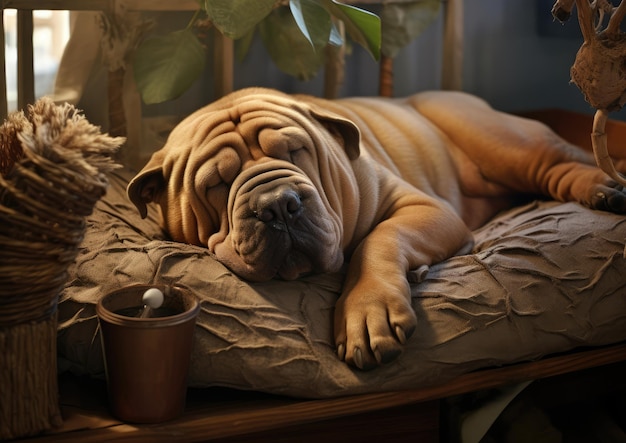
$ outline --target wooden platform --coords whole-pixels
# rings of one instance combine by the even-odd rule
[[[17,440],[40,442],[99,442],[106,441],[127,442],[149,441],[153,442],[234,441],[316,441],[376,441],[380,438],[387,442],[404,441],[409,437],[414,441],[439,442],[439,407],[441,399],[465,393],[502,386],[529,380],[544,379],[608,365],[620,365],[622,373],[626,374],[626,343],[606,347],[581,350],[536,361],[469,373],[444,384],[421,389],[317,400],[302,400],[252,392],[245,392],[222,388],[189,389],[186,413],[179,419],[157,425],[138,425],[122,423],[111,416],[107,408],[106,385],[103,381],[65,375],[60,377],[60,392],[64,423],[62,427],[33,438]]]
[[[344,443],[352,441],[403,441],[438,442],[440,437],[440,406],[443,399],[462,394],[494,388],[530,380],[546,379],[596,368],[619,366],[621,373],[626,375],[626,342],[606,347],[580,350],[535,361],[473,372],[439,385],[426,388],[320,400],[302,400],[258,393],[216,388],[189,391],[186,412],[181,418],[157,425],[136,425],[123,423],[111,416],[107,408],[106,386],[103,381],[85,379],[64,375],[60,379],[60,398],[64,420],[62,427],[38,436],[18,441],[51,442],[98,442],[105,441],[128,442],[149,441],[153,442],[234,441],[297,441],[301,442],[340,441]],[[572,142],[589,148],[590,118],[576,113],[547,110],[524,114],[544,121]],[[626,123],[612,121],[607,128],[610,152],[617,158],[626,158],[622,141],[626,139]]]

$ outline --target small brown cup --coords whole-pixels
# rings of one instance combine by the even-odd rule
[[[123,421],[139,423],[158,423],[178,417],[183,413],[186,399],[187,382],[196,317],[201,307],[194,295],[180,287],[160,285],[135,285],[122,288],[106,295],[99,300],[96,309],[100,325],[110,406],[114,415]],[[173,310],[174,314],[163,317],[149,318],[129,317],[115,312],[142,305],[142,294],[151,287],[160,289],[164,294],[163,307]]]

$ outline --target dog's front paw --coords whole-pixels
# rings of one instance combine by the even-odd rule
[[[415,330],[417,322],[415,313],[409,301],[409,297],[396,288],[370,288],[366,291],[359,291],[355,288],[348,294],[344,294],[337,302],[335,313],[335,341],[339,358],[354,366],[364,370],[370,369],[394,359],[401,353],[405,343]]]

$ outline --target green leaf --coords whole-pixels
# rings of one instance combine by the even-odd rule
[[[235,41],[235,51],[236,59],[240,62],[244,60],[246,55],[247,55],[254,40],[255,32],[255,28],[241,38]]]
[[[233,39],[237,39],[246,35],[271,12],[277,0],[205,0],[205,10],[209,18],[220,32],[226,36]]]
[[[438,16],[441,3],[442,0],[423,0],[410,3],[394,4],[385,4],[381,12],[382,28],[382,45],[381,52],[386,56],[395,57],[401,48],[405,47],[408,44],[426,29]]]
[[[302,33],[293,16],[287,8],[277,8],[259,24],[259,34],[270,56],[279,69],[288,74],[303,80],[309,80],[317,74],[324,60],[324,51],[316,51],[309,41]]]
[[[330,14],[316,2],[312,0],[290,0],[289,4],[292,15],[301,32],[310,43],[316,50],[324,46],[328,43],[331,30],[331,21]]]
[[[161,103],[176,98],[186,91],[202,73],[206,59],[205,49],[190,29],[180,30],[166,35],[145,40],[137,49],[133,64],[135,80],[143,101],[147,104]]]
[[[381,22],[378,16],[370,12],[360,8],[344,4],[334,0],[320,0],[330,14],[344,22],[346,31],[355,42],[367,49],[374,59],[378,60],[380,58],[381,40]]]

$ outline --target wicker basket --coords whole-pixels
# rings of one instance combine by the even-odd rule
[[[58,401],[56,346],[58,297],[66,282],[68,268],[74,261],[85,230],[85,217],[91,213],[96,202],[105,193],[108,183],[106,173],[116,166],[112,157],[124,140],[103,135],[70,105],[57,106],[50,99],[41,99],[25,112],[13,113],[0,128],[0,440],[32,435],[59,425],[62,421]]]

